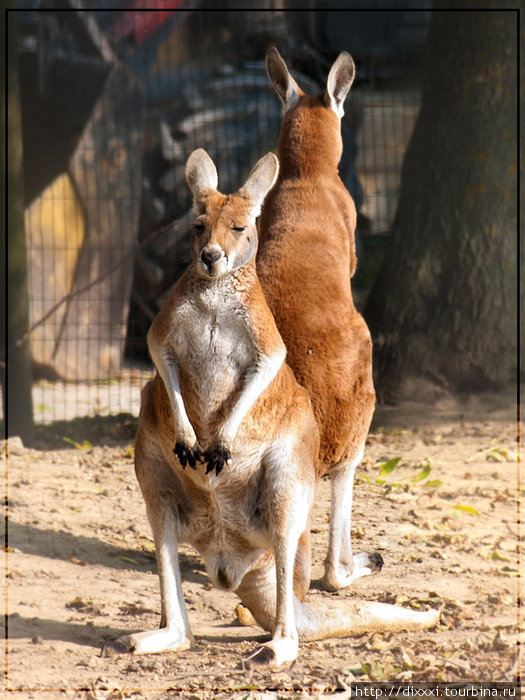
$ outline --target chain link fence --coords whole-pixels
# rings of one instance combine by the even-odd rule
[[[36,423],[119,413],[139,414],[140,388],[153,371],[146,350],[146,330],[190,257],[191,196],[183,178],[186,158],[198,146],[206,149],[218,165],[220,189],[227,192],[238,188],[257,159],[277,145],[282,108],[265,75],[264,58],[268,45],[276,45],[306,92],[321,92],[330,66],[341,49],[352,52],[358,75],[347,102],[343,127],[344,153],[340,172],[357,205],[359,269],[354,286],[357,304],[362,304],[374,278],[396,209],[402,159],[418,112],[420,59],[431,11],[413,10],[385,11],[380,2],[370,3],[371,11],[346,9],[325,10],[323,1],[311,2],[307,11],[290,12],[286,2],[259,3],[218,11],[198,0],[165,3],[161,0],[141,3],[141,10],[121,9],[121,2],[57,5],[28,0],[20,5],[18,37],[24,150],[25,218],[29,276],[31,351],[34,367],[33,408]]]

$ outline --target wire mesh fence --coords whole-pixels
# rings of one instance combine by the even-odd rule
[[[40,9],[38,2],[29,2],[19,11],[19,48],[24,149],[25,213],[30,298],[31,350],[34,366],[33,408],[35,421],[45,423],[82,416],[107,415],[124,412],[138,415],[141,385],[152,372],[145,345],[148,328],[169,290],[190,260],[191,197],[184,178],[185,161],[194,148],[204,147],[218,164],[219,188],[226,192],[237,189],[257,159],[277,145],[282,110],[265,74],[264,57],[268,45],[276,44],[305,92],[321,92],[330,66],[339,51],[350,50],[356,62],[358,78],[347,102],[342,128],[345,148],[340,172],[358,207],[358,250],[361,262],[354,290],[358,304],[365,298],[395,213],[402,160],[419,108],[419,64],[430,12],[405,10],[394,13],[324,10],[322,2],[312,3],[308,13],[289,12],[286,3],[268,3],[268,10],[214,10],[197,1],[165,3],[159,0],[144,4],[149,10],[121,10],[119,4],[87,2],[83,11]]]

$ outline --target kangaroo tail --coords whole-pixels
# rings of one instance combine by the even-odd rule
[[[312,641],[333,638],[356,636],[366,633],[381,632],[396,632],[406,630],[418,630],[432,627],[438,624],[441,611],[433,609],[426,611],[416,611],[393,605],[383,603],[367,601],[359,601],[340,599],[336,601],[323,598],[318,601],[307,603],[296,602],[295,608],[297,629],[300,641]]]
[[[302,603],[296,596],[293,603],[299,640],[307,641],[356,636],[366,633],[425,629],[438,625],[441,611],[433,609],[423,612],[384,603],[349,599],[321,597],[317,600],[308,600]],[[268,630],[273,631],[276,606],[275,589],[275,570],[269,561],[267,566],[262,566],[246,575],[237,591],[242,601],[260,626]]]

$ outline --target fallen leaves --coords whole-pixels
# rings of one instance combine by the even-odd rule
[[[65,604],[66,608],[85,609],[92,606],[92,601],[87,601],[78,596]]]
[[[379,476],[385,476],[389,474],[396,468],[402,458],[399,456],[389,460],[378,465],[379,467]]]
[[[133,603],[125,602],[120,605],[119,610],[120,614],[124,616],[139,616],[145,614],[156,613],[156,611],[149,608],[143,605],[138,603]]]
[[[87,698],[129,696],[119,687],[200,688],[184,697],[215,698],[215,687],[229,687],[247,697],[259,688],[287,688],[282,697],[317,697],[332,688],[345,691],[356,683],[382,678],[384,682],[453,682],[509,680],[515,677],[517,555],[515,469],[510,440],[501,421],[472,432],[471,424],[455,423],[454,435],[441,427],[436,435],[409,430],[373,436],[357,481],[352,535],[355,551],[381,548],[386,564],[381,575],[365,578],[336,596],[317,590],[328,536],[329,506],[329,479],[322,482],[315,500],[312,529],[314,584],[308,596],[325,596],[344,604],[345,598],[364,597],[422,610],[429,606],[442,608],[440,625],[436,629],[412,633],[382,634],[301,644],[298,661],[287,672],[255,672],[251,678],[233,670],[241,657],[252,649],[262,631],[232,624],[231,619],[237,600],[205,583],[203,564],[189,545],[181,545],[180,554],[184,593],[196,642],[193,650],[160,658],[119,657],[109,660],[97,658],[98,641],[131,629],[151,629],[158,624],[159,598],[151,535],[132,468],[133,449],[124,445],[101,447],[89,432],[71,433],[81,446],[85,437],[96,442],[92,449],[63,443],[55,452],[24,451],[20,457],[10,450],[10,496],[16,496],[17,506],[10,511],[9,585],[10,589],[10,621],[12,653],[10,671],[13,684],[24,682],[31,667],[42,684],[54,682],[55,674],[69,687],[81,683]],[[61,623],[50,630],[81,635],[84,629],[88,643],[52,638],[32,621],[37,618]],[[455,508],[455,504],[476,510],[478,514]],[[54,678],[45,675],[52,663]],[[45,644],[29,643],[41,637]]]
[[[80,443],[68,437],[62,437],[63,441],[74,446],[76,448],[81,450],[86,449],[90,449],[94,446],[90,442],[85,440]]]
[[[465,460],[466,463],[474,462],[484,457],[487,461],[498,462],[515,462],[519,461],[517,453],[510,449],[504,448],[500,446],[491,445],[491,446],[483,449]]]
[[[465,514],[479,516],[480,512],[474,507],[462,504],[455,504],[451,509],[451,513],[454,515],[461,515]]]
[[[97,615],[101,613],[99,606],[95,604],[93,600],[89,599],[85,599],[79,596],[77,596],[65,604],[65,607],[69,609],[73,609],[89,615]]]
[[[339,677],[347,684],[355,680],[421,682],[451,682],[475,677],[479,681],[498,678],[511,680],[508,674],[508,663],[516,646],[516,641],[508,628],[500,628],[494,631],[480,632],[466,636],[461,644],[439,641],[435,636],[424,638],[402,646],[395,645],[396,635],[380,634],[366,635],[358,641],[356,647],[364,652],[364,660],[341,668]],[[458,601],[448,603],[451,610],[469,606],[465,605],[457,607]]]
[[[506,576],[513,577],[520,577],[520,573],[517,568],[510,567],[506,566],[505,566],[500,569],[495,571],[495,573]]]
[[[76,557],[69,557],[67,561],[74,564],[81,566],[86,566],[87,564],[87,562]]]
[[[443,483],[440,479],[428,480],[433,467],[431,461],[427,459],[414,462],[408,466],[409,470],[417,469],[419,471],[415,474],[411,473],[398,477],[398,481],[389,481],[383,477],[389,476],[400,464],[402,457],[398,456],[375,465],[379,470],[379,476],[373,480],[365,476],[360,477],[368,483],[374,483],[389,490],[396,489],[401,489],[407,492],[412,487],[419,485],[426,487],[435,488],[439,486]]]

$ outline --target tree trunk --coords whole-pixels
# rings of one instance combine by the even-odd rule
[[[27,263],[24,216],[23,176],[22,169],[22,131],[18,76],[16,13],[11,11],[7,13],[6,25],[8,41],[8,77],[7,91],[8,109],[7,132],[8,198],[7,202],[8,212],[7,222],[8,228],[8,311],[7,326],[10,349],[7,360],[7,402],[4,395],[4,413],[8,436],[19,435],[26,444],[32,443],[34,435],[31,392],[32,388],[32,373],[29,340],[14,348],[18,339],[22,338],[28,329],[29,319],[29,303],[27,273]]]
[[[518,20],[514,11],[434,11],[424,57],[422,105],[403,163],[400,198],[385,262],[364,311],[375,342],[376,382],[379,396],[386,401],[408,396],[424,384],[416,380],[421,377],[456,393],[497,388],[516,380],[517,354],[517,59]]]

